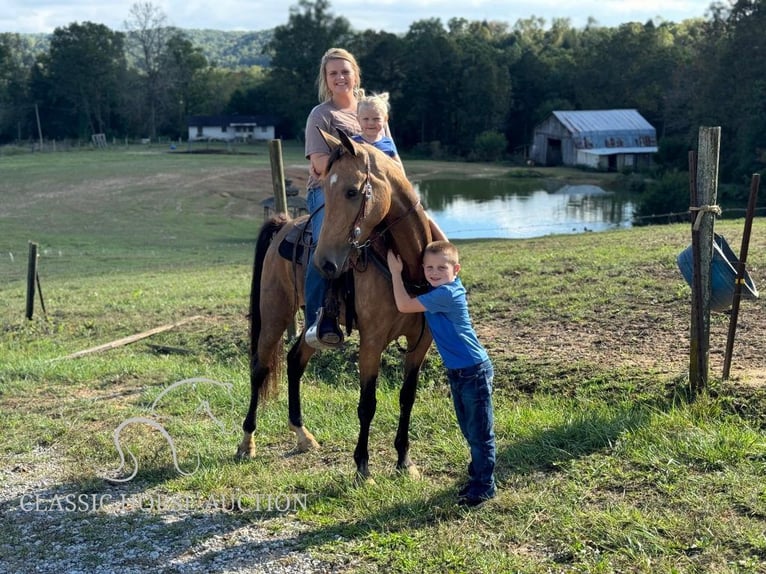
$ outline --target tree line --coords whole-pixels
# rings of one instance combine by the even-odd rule
[[[415,155],[490,160],[523,157],[536,125],[554,110],[636,108],[658,131],[660,165],[685,171],[688,151],[695,146],[699,125],[722,126],[721,178],[741,183],[766,163],[766,58],[759,57],[765,50],[766,0],[737,0],[711,4],[704,18],[674,22],[649,20],[605,28],[592,19],[584,27],[575,29],[568,19],[523,18],[512,25],[500,22],[434,18],[414,22],[404,34],[352,29],[347,19],[333,14],[329,0],[301,0],[290,9],[287,23],[272,30],[261,50],[262,61],[249,67],[230,68],[209,60],[184,31],[169,26],[161,10],[149,2],[133,4],[123,33],[89,21],[55,29],[46,52],[31,57],[16,34],[0,34],[0,142],[35,140],[38,136],[38,119],[45,138],[89,138],[92,133],[104,133],[109,137],[185,137],[188,115],[265,114],[279,118],[278,137],[302,139],[306,116],[317,101],[316,75],[321,54],[330,46],[344,46],[356,55],[362,69],[362,86],[369,92],[388,91],[391,95],[391,127],[399,148]]]

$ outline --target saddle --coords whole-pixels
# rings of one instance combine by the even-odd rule
[[[346,311],[344,321],[343,320],[347,336],[351,334],[356,318],[353,276],[353,272],[350,270],[343,273],[339,278],[332,281],[327,291],[325,305],[337,314],[340,300],[344,303]],[[295,264],[299,264],[306,267],[308,263],[309,252],[313,237],[311,228],[308,224],[309,219],[298,223],[290,230],[278,246],[278,252],[281,257]]]
[[[278,253],[284,258],[294,263],[298,263],[305,266],[308,262],[309,247],[312,242],[312,231],[310,226],[308,226],[308,219],[298,223],[291,229],[280,243],[278,247]]]
[[[309,250],[313,239],[312,231],[308,219],[297,223],[287,234],[278,246],[278,252],[283,258],[296,264],[308,265]],[[332,281],[327,293],[328,299],[325,303],[336,309],[340,301],[344,302],[346,311],[343,321],[347,335],[350,335],[356,320],[355,297],[353,275],[353,269],[349,269],[338,278]],[[359,255],[359,259],[354,267],[363,272],[370,261],[385,276],[390,280],[391,274],[387,264],[385,253],[387,248],[383,239],[379,238],[370,247],[363,250]],[[407,282],[406,287],[411,294],[418,295],[426,292],[431,289],[427,283],[418,285]]]

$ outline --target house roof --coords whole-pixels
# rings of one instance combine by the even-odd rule
[[[640,132],[655,135],[655,129],[636,109],[614,109],[611,110],[552,111],[553,115],[573,134],[581,135],[597,133]]]
[[[186,124],[190,127],[216,127],[238,125],[274,126],[278,123],[275,117],[267,115],[238,115],[195,116],[189,116]]]

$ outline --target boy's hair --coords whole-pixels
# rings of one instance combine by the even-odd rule
[[[330,48],[324,54],[321,59],[317,80],[318,92],[318,96],[320,103],[332,99],[332,93],[327,84],[326,75],[326,68],[328,61],[340,59],[349,62],[354,73],[355,77],[355,82],[354,95],[359,98],[364,97],[364,91],[361,87],[361,70],[354,56],[346,50],[341,48]]]
[[[383,92],[378,94],[374,93],[363,97],[358,101],[357,108],[357,113],[360,113],[363,108],[370,107],[377,111],[382,117],[387,118],[390,110],[389,97],[389,92]]]
[[[443,254],[451,265],[457,265],[459,262],[459,255],[457,247],[449,241],[443,240],[438,241],[433,241],[426,246],[424,253],[437,254]]]

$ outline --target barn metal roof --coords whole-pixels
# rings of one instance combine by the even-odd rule
[[[658,146],[646,146],[644,147],[631,147],[609,148],[585,149],[579,150],[583,153],[585,153],[599,156],[612,155],[616,153],[627,154],[650,153],[658,153]]]
[[[571,133],[580,135],[604,132],[612,133],[623,132],[643,132],[655,134],[655,129],[636,109],[615,109],[611,110],[559,111],[551,112]]]

